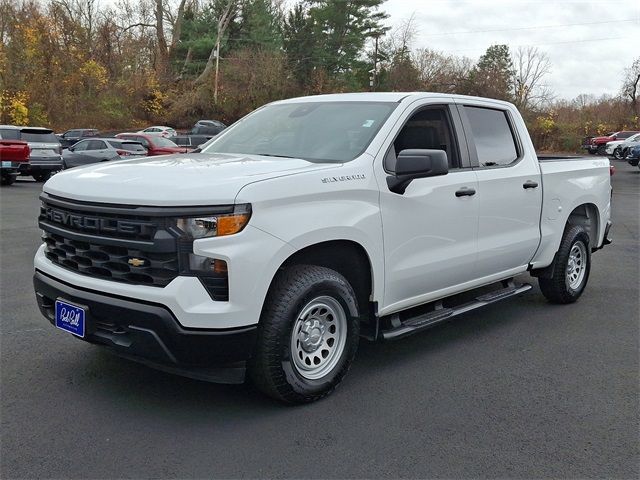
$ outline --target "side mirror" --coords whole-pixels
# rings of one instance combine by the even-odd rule
[[[74,147],[72,146],[67,149],[71,152],[75,151],[74,150]]]
[[[387,176],[387,183],[390,191],[403,195],[407,187],[414,179],[445,175],[448,173],[448,160],[446,152],[442,150],[420,149],[408,149],[399,152],[396,163],[395,170],[395,176]]]

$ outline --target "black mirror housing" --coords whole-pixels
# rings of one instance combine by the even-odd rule
[[[408,149],[399,152],[396,163],[395,170],[395,176],[391,176],[387,177],[387,183],[390,190],[395,193],[403,194],[413,179],[445,175],[448,173],[448,159],[445,150],[425,149]]]

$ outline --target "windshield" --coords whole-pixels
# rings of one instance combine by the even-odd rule
[[[204,153],[236,153],[298,158],[320,162],[343,162],[352,160],[364,151],[397,104],[385,102],[312,102],[269,105],[256,111],[238,122],[217,139],[203,149]]]

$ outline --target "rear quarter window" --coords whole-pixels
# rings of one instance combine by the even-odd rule
[[[479,107],[464,106],[469,121],[477,152],[479,165],[487,167],[494,166],[502,166],[512,164],[518,157],[518,152],[516,142],[506,112],[501,110]]]
[[[15,129],[0,129],[0,138],[7,140],[18,140],[20,139],[19,134],[19,130]]]

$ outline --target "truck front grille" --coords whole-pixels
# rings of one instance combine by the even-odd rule
[[[106,280],[157,287],[165,287],[178,276],[197,276],[215,301],[229,301],[228,273],[222,273],[191,271],[189,265],[189,254],[193,252],[193,240],[177,227],[177,218],[206,212],[210,214],[217,208],[225,214],[233,210],[233,205],[216,207],[148,207],[80,202],[43,193],[41,197],[42,203],[38,224],[42,230],[46,257],[56,265],[80,274]]]
[[[146,252],[141,250],[79,241],[45,231],[43,236],[46,257],[54,263],[70,270],[83,274],[98,278],[123,282],[163,287],[173,280],[179,273],[178,261],[176,252],[162,253]]]

